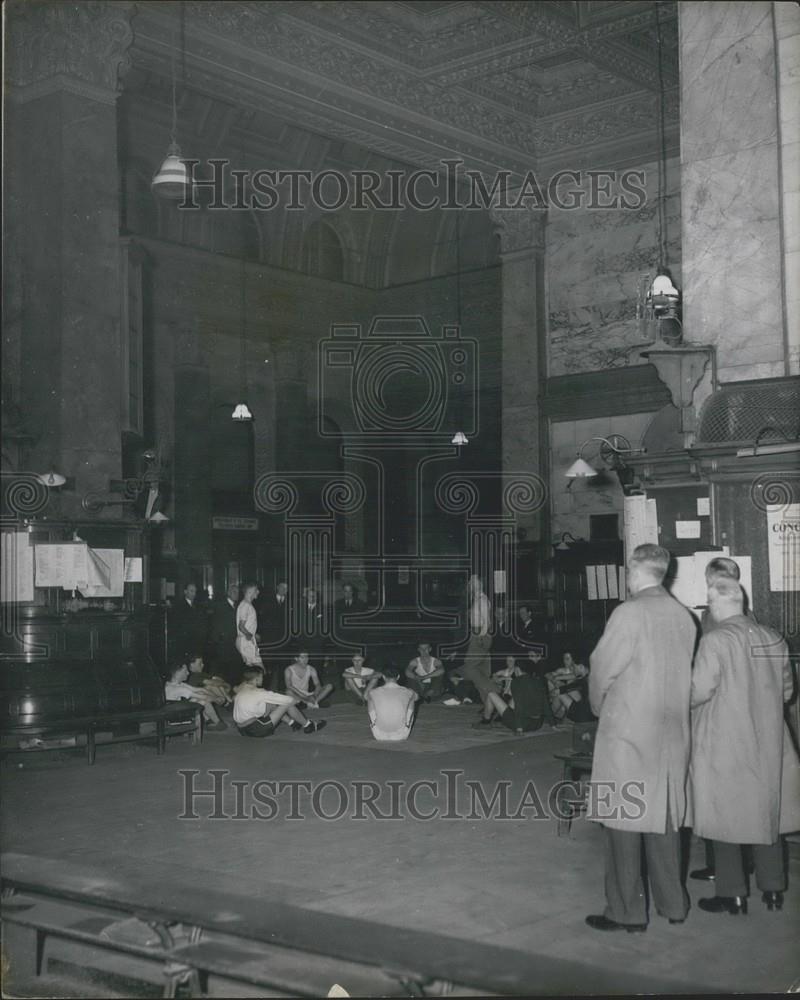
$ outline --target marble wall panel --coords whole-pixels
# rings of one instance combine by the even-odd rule
[[[640,346],[645,339],[636,317],[637,296],[642,276],[654,273],[658,258],[657,221],[657,163],[642,164],[645,176],[646,202],[638,209],[551,211],[548,221],[546,245],[546,278],[548,307],[548,374],[552,376],[638,364]],[[679,173],[677,159],[668,162],[666,214],[669,263],[677,285],[681,286],[680,213]]]

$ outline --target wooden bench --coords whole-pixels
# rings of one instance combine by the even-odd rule
[[[572,751],[553,754],[556,759],[563,762],[562,782],[580,785],[584,776],[591,773],[593,761],[593,754]],[[559,811],[557,833],[561,836],[570,832],[573,819],[585,808],[586,793],[574,796],[559,793]],[[566,787],[563,792],[567,792]]]
[[[202,705],[184,700],[148,710],[111,712],[38,724],[4,724],[0,730],[0,734],[4,737],[52,739],[85,736],[88,762],[91,766],[95,761],[98,734],[111,732],[111,738],[99,742],[104,743],[116,743],[147,740],[155,738],[157,754],[164,754],[167,735],[191,734],[193,745],[202,742],[203,734]],[[62,746],[35,746],[23,748],[3,747],[3,754],[65,748]],[[133,733],[117,733],[120,728],[136,725],[140,731]],[[146,723],[155,723],[155,732],[142,732],[140,726]]]
[[[641,993],[702,993],[701,985],[644,977],[625,969],[598,968],[586,962],[555,958],[546,952],[529,953],[475,941],[299,907],[277,900],[270,894],[268,881],[254,884],[253,894],[242,896],[185,881],[167,862],[150,861],[130,878],[110,866],[106,872],[84,863],[7,852],[1,856],[4,950],[16,979],[6,984],[8,992],[21,992],[47,973],[48,946],[76,949],[75,964],[91,969],[91,952],[120,962],[138,960],[146,976],[162,985],[163,995],[218,996],[324,996],[335,982],[353,995],[404,996],[442,995],[454,986],[480,991],[483,995]],[[154,933],[149,943],[115,939],[112,927],[131,917]]]

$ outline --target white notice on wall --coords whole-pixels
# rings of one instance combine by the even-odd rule
[[[3,532],[0,570],[0,600],[6,603],[34,601],[34,549],[29,543],[30,537],[27,532]]]
[[[131,583],[139,583],[143,582],[142,557],[126,557],[124,561],[124,582]]]
[[[700,521],[694,520],[689,521],[675,521],[675,537],[688,539],[695,538],[700,538],[701,534],[701,526]]]
[[[624,538],[625,544],[625,559],[629,559],[634,549],[639,545],[649,543],[658,544],[657,505],[655,499],[648,499],[644,494],[625,497],[623,503]]]
[[[710,516],[710,497],[697,497],[697,516]]]
[[[586,566],[587,588],[587,600],[598,600],[596,566]]]
[[[85,597],[98,598],[122,597],[124,592],[124,549],[92,549],[90,561],[90,583],[81,591]]]
[[[35,556],[35,583],[37,587],[59,587],[69,590],[75,589],[87,580],[88,568],[88,546],[83,542],[37,544],[34,548]]]
[[[605,566],[596,566],[597,586],[597,593],[598,599],[605,600],[609,597],[606,570]]]
[[[703,598],[699,598],[699,593],[696,570],[696,566],[694,556],[680,556],[675,559],[676,567],[675,574],[670,588],[672,596],[688,608],[694,608],[705,602],[705,589],[702,585]]]
[[[617,565],[607,565],[603,568],[606,574],[608,595],[610,599],[617,599],[619,595],[618,584]]]
[[[767,506],[767,520],[770,591],[800,591],[800,504]]]

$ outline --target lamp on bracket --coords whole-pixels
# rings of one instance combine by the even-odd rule
[[[576,459],[569,467],[564,474],[569,481],[567,489],[571,488],[573,482],[577,479],[588,479],[596,477],[600,471],[586,461],[583,456],[584,449],[593,442],[600,442],[599,454],[601,459],[618,473],[626,468],[621,456],[626,455],[642,454],[644,449],[633,449],[627,439],[621,435],[613,434],[608,437],[592,437],[582,443],[577,453]]]

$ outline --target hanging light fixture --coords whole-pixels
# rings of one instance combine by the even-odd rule
[[[241,387],[240,400],[235,406],[231,416],[234,421],[243,422],[252,421],[253,417],[246,401],[247,380],[246,369],[246,341],[247,321],[246,298],[246,262],[244,254],[244,245],[241,249],[240,292],[240,383]]]
[[[657,197],[657,224],[658,264],[655,277],[651,280],[649,275],[644,277],[640,285],[637,306],[637,316],[646,334],[646,327],[653,322],[657,323],[658,337],[672,345],[678,345],[682,339],[681,316],[681,295],[674,283],[668,264],[668,250],[666,208],[667,193],[666,188],[667,159],[666,138],[665,83],[663,65],[663,40],[658,0],[654,4],[658,68],[659,104],[657,119],[657,132],[659,148]]]
[[[51,471],[38,475],[37,478],[41,484],[50,488],[58,488],[64,486],[67,478],[52,469]]]
[[[457,317],[458,335],[461,336],[461,285],[460,274],[461,270],[460,259],[460,216],[457,212],[456,217],[456,281],[457,303]],[[469,440],[463,431],[458,430],[452,438],[451,443],[459,448],[468,444]],[[463,418],[463,396],[459,394],[459,410]]]
[[[177,107],[175,48],[173,44],[171,66],[172,88],[172,109],[171,138],[166,157],[151,183],[152,192],[162,198],[170,200],[182,200],[191,192],[192,182],[190,174],[181,156],[181,151],[176,139],[177,127]],[[183,2],[180,11],[180,42],[182,66],[182,81],[184,88],[186,84],[185,61],[185,14]]]

